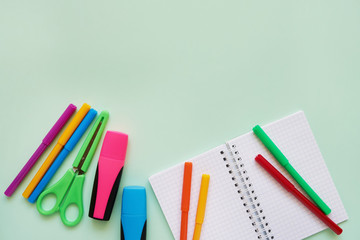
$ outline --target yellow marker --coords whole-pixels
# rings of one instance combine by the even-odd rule
[[[195,227],[193,236],[193,240],[199,240],[200,238],[202,224],[204,220],[205,214],[205,210],[207,198],[208,189],[209,185],[210,175],[206,174],[203,174],[202,177],[198,203],[196,216],[195,223]]]
[[[45,174],[65,145],[83,119],[90,109],[90,105],[89,105],[85,103],[79,110],[74,117],[59,139],[57,143],[48,156],[34,177],[23,193],[23,197],[28,198],[32,193]]]

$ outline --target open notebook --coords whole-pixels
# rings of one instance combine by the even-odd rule
[[[204,223],[202,227],[201,239],[211,239],[302,239],[323,230],[327,227],[294,197],[289,193],[255,162],[254,158],[257,154],[261,154],[293,183],[300,190],[298,185],[291,177],[278,163],[252,132],[250,132],[189,160],[193,163],[193,169],[188,229],[188,237],[191,238],[193,234],[197,203],[201,179],[201,174],[206,173],[211,175]],[[333,211],[328,215],[334,222],[338,223],[349,219],[346,212],[303,112],[299,112],[265,126],[264,130],[289,160],[293,166]],[[183,163],[149,177],[150,182],[175,239],[179,239],[180,233],[182,183],[183,175]]]

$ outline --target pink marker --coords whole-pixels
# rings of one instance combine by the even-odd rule
[[[100,220],[106,221],[110,219],[111,214],[119,186],[125,159],[128,140],[128,135],[123,133],[112,131],[107,131],[103,143],[99,158],[98,165],[94,181],[89,213],[89,217]]]
[[[44,138],[42,142],[35,152],[33,154],[31,157],[18,174],[9,186],[4,193],[6,196],[11,197],[14,192],[30,170],[45,150],[51,143],[75,111],[76,110],[76,106],[72,104],[69,104],[69,105],[64,112],[57,121]]]

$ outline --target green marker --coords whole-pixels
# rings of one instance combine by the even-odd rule
[[[257,125],[252,129],[255,134],[272,154],[277,160],[287,171],[295,180],[309,196],[315,203],[326,215],[330,214],[331,210],[323,201],[305,181],[299,174],[292,166],[289,162],[288,160],[280,150],[263,130],[259,125]]]

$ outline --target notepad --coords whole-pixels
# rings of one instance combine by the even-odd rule
[[[205,217],[202,228],[202,239],[270,239],[302,239],[328,228],[323,223],[263,170],[254,160],[257,154],[261,154],[301,191],[300,187],[280,165],[254,134],[253,132],[249,132],[211,150],[189,160],[193,165],[193,169],[188,229],[188,235],[191,239],[194,228],[197,203],[202,173],[211,174]],[[316,142],[304,113],[299,112],[264,126],[263,128],[269,136],[313,189],[328,205],[332,211],[328,216],[335,222],[339,223],[348,219],[347,214]],[[183,162],[171,168],[163,171],[150,177],[149,180],[163,212],[175,239],[179,239],[180,233],[182,180],[183,176]]]

